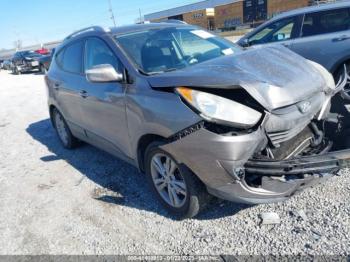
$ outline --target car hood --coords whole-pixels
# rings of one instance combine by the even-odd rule
[[[179,70],[150,76],[147,78],[151,86],[155,88],[163,88],[179,86],[192,87],[228,89],[243,88],[256,100],[269,111],[305,100],[314,94],[325,90],[326,84],[324,79],[318,70],[302,57],[282,46],[276,47],[264,47],[247,50],[233,55],[221,57]]]

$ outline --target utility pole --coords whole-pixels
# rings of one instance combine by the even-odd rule
[[[141,25],[143,22],[141,11],[140,7],[139,10],[139,21]]]
[[[109,0],[109,11],[111,15],[110,19],[111,17],[112,20],[115,28],[116,26],[116,24],[114,14],[113,12],[111,0]]]

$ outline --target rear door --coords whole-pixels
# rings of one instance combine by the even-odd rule
[[[85,76],[82,87],[83,97],[82,106],[84,123],[90,142],[95,145],[119,157],[124,158],[130,155],[130,148],[126,117],[125,98],[125,91],[127,84],[123,82],[91,83]],[[86,38],[85,48],[84,63],[85,71],[101,64],[109,64],[113,66],[117,72],[124,73],[124,68],[122,64],[105,40],[97,37]]]
[[[321,64],[326,68],[331,71],[334,65],[343,58],[350,55],[350,15],[349,8],[342,8],[338,9],[333,9],[324,11],[305,14],[300,37],[293,42],[292,50],[308,59],[312,60]]]
[[[81,108],[81,100],[80,91],[81,83],[84,81],[85,77],[83,73],[83,65],[82,58],[84,45],[84,41],[75,41],[62,49],[58,52],[55,58],[56,65],[58,68],[50,76],[59,108],[74,133],[80,132],[79,133],[83,134],[84,123]]]
[[[279,20],[268,23],[266,26],[261,28],[254,34],[248,38],[249,46],[268,45],[272,45],[281,44],[291,49],[291,47],[295,38],[299,35],[300,31],[300,27],[302,19],[302,16],[293,16],[279,19]]]

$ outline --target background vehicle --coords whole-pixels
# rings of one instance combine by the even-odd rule
[[[306,58],[322,65],[332,74],[337,82],[344,73],[344,64],[346,68],[348,81],[347,85],[338,95],[333,98],[331,111],[339,115],[338,117],[343,119],[343,129],[350,129],[350,107],[349,103],[350,99],[350,1],[330,4],[299,9],[284,13],[274,18],[260,26],[239,40],[238,44],[245,47],[251,46],[268,45],[277,45],[281,44],[286,47]]]
[[[246,35],[238,41],[238,44],[245,47],[265,44],[270,45],[281,44],[306,58],[321,64],[337,78],[340,72],[342,72],[344,64],[348,65],[348,70],[350,70],[350,1],[345,2],[329,4],[299,9],[287,12],[273,18]]]
[[[12,61],[10,60],[5,60],[3,63],[3,69],[6,70],[11,70],[12,66]]]
[[[332,142],[333,132],[328,133],[326,127],[339,123],[328,119],[329,99],[344,86],[345,80],[336,88],[333,78],[320,64],[309,61],[283,47],[243,50],[231,42],[216,36],[197,27],[180,24],[156,23],[115,28],[108,31],[98,27],[92,27],[73,33],[57,48],[49,71],[45,78],[48,88],[48,101],[51,120],[63,145],[67,148],[74,148],[80,139],[96,146],[136,166],[145,173],[151,189],[163,205],[171,212],[183,217],[195,216],[205,205],[208,199],[207,191],[216,196],[227,200],[248,203],[264,203],[284,200],[303,188],[331,176],[343,166],[349,164],[350,150],[340,151]],[[263,63],[257,62],[257,58],[262,59]]]
[[[39,69],[39,59],[43,56],[33,51],[21,51],[15,53],[13,58],[12,59],[12,72],[15,74],[20,74],[20,73],[33,71]]]
[[[48,49],[44,48],[40,48],[42,49],[35,50],[35,52],[42,55],[46,55],[50,53]]]
[[[49,69],[51,62],[53,54],[54,56],[55,49],[52,49],[50,53],[51,54],[45,55],[39,58],[39,71],[43,73],[46,73]]]

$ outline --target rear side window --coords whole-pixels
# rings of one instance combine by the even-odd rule
[[[84,42],[81,41],[74,43],[66,47],[57,54],[56,59],[57,63],[61,66],[63,70],[73,73],[80,74],[82,73],[82,59],[83,47],[83,43]]]
[[[103,64],[109,64],[113,66],[117,71],[121,71],[120,64],[118,59],[104,41],[100,39],[96,38],[91,38],[86,41],[85,52],[85,70],[89,70],[95,66]]]
[[[341,9],[329,10],[315,13],[307,14],[305,16],[302,29],[302,36],[304,37],[323,34],[331,33],[350,29],[350,16],[349,9],[345,8]]]

